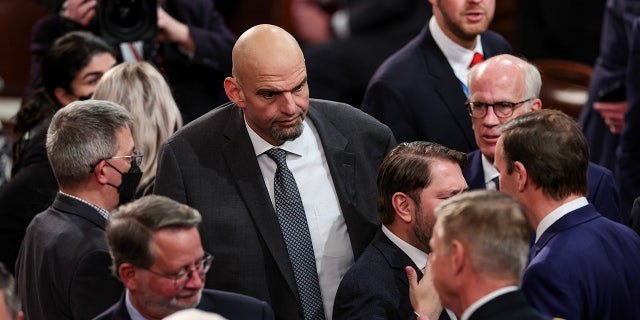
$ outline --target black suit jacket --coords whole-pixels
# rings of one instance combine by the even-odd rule
[[[548,317],[544,316],[537,311],[529,304],[520,290],[517,290],[503,294],[487,302],[481,306],[474,312],[470,315],[469,320],[512,320],[516,319],[521,320],[540,320],[551,319]]]
[[[20,147],[15,157],[12,169],[12,178],[0,188],[0,242],[2,246],[0,253],[0,261],[14,274],[14,268],[22,240],[29,224],[35,215],[47,209],[53,201],[58,191],[58,185],[46,153],[45,143],[47,130],[51,119],[46,117],[29,132],[29,139],[23,136],[15,143]]]
[[[419,35],[385,61],[378,69],[369,83],[363,103],[363,110],[389,126],[399,142],[422,140],[435,142],[466,153],[478,148],[477,147],[472,129],[471,119],[464,105],[466,98],[460,82],[455,76],[446,58],[431,35],[427,24]],[[482,34],[482,44],[485,58],[504,53],[511,53],[511,48],[504,38],[494,32],[488,31]]]
[[[266,188],[243,118],[241,109],[230,103],[214,110],[181,129],[164,144],[160,153],[155,193],[167,196],[198,209],[203,217],[200,229],[204,248],[217,257],[212,269],[206,283],[207,287],[249,295],[268,302],[279,319],[300,319],[297,291],[292,269],[274,209]],[[378,167],[388,150],[396,144],[389,129],[362,112],[348,105],[333,102],[311,99],[308,117],[317,129],[346,224],[356,259],[371,240],[376,231],[376,179]]]
[[[203,289],[200,302],[196,308],[204,311],[216,313],[229,320],[239,320],[252,319],[273,320],[274,316],[271,308],[266,302],[250,297],[233,293],[207,289]],[[132,320],[127,310],[125,300],[125,294],[122,294],[120,300],[103,313],[93,319],[96,320]]]
[[[409,285],[405,270],[406,265],[415,268],[420,280],[422,277],[422,273],[408,255],[407,255],[388,238],[380,229],[375,237],[357,261],[345,275],[340,284],[335,299],[333,315],[333,320],[346,319],[394,319],[399,320],[416,319],[409,297]],[[444,311],[439,319],[450,319]]]
[[[82,202],[62,194],[58,194],[51,207],[35,217],[29,226],[22,244],[16,265],[16,275],[18,290],[25,314],[27,319],[91,319],[117,301],[123,290],[122,283],[112,275],[110,269],[111,261],[105,237],[106,220],[92,207]]]

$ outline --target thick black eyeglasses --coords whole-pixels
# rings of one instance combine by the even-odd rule
[[[102,161],[105,161],[113,159],[126,158],[130,158],[132,167],[135,166],[139,166],[141,165],[144,154],[141,152],[135,152],[131,155],[123,156],[115,156],[101,159],[91,166],[89,173],[92,173],[97,165]],[[112,165],[107,162],[108,163],[110,167]]]
[[[191,278],[194,271],[198,277],[203,280],[206,274],[209,270],[211,266],[212,262],[214,258],[211,254],[205,253],[202,259],[195,263],[195,266],[186,267],[177,273],[168,275],[155,271],[150,268],[146,268],[144,269],[158,276],[174,281],[174,286],[177,290],[181,290]]]
[[[510,117],[513,113],[515,108],[519,105],[527,102],[533,100],[530,98],[525,100],[518,102],[501,101],[492,103],[477,102],[469,102],[465,103],[471,117],[476,118],[484,118],[486,115],[489,107],[493,107],[493,111],[495,115],[499,118],[505,118]]]

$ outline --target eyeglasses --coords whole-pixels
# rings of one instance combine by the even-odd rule
[[[530,98],[525,100],[518,102],[501,101],[492,103],[476,102],[469,102],[465,103],[471,117],[476,118],[483,118],[486,116],[488,108],[493,106],[493,111],[495,115],[499,118],[505,118],[509,117],[513,114],[515,107],[519,105],[527,102],[533,100]]]
[[[144,154],[141,152],[133,152],[133,154],[132,155],[124,156],[115,156],[101,159],[91,166],[89,173],[93,172],[93,171],[98,164],[102,161],[111,160],[111,159],[130,158],[131,160],[131,165],[134,166],[139,166],[141,165]]]
[[[144,269],[158,276],[174,281],[174,286],[177,290],[181,290],[191,278],[194,271],[198,277],[199,276],[201,280],[204,280],[205,275],[209,270],[211,266],[212,262],[214,258],[211,254],[205,253],[202,259],[195,263],[195,266],[191,267],[192,266],[186,267],[179,272],[175,274],[168,275],[155,271],[150,268],[146,268]]]

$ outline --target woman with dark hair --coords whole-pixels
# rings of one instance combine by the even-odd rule
[[[71,32],[57,39],[44,55],[41,67],[42,71],[42,86],[33,92],[23,105],[16,116],[15,130],[20,137],[13,147],[11,178],[0,190],[0,241],[3,245],[0,255],[0,260],[13,271],[19,248],[27,226],[34,216],[48,207],[53,200],[58,190],[58,186],[47,158],[45,145],[48,126],[54,113],[67,104],[77,100],[89,98],[102,75],[116,64],[115,53],[108,44],[98,37],[88,32]]]

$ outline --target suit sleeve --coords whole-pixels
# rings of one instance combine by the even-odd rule
[[[156,179],[154,189],[154,194],[163,195],[182,203],[187,203],[186,192],[179,161],[176,157],[173,149],[171,145],[167,143],[164,143],[160,150],[158,158],[158,165]]]
[[[575,285],[568,280],[569,276],[565,274],[561,274],[557,271],[556,266],[546,263],[537,263],[529,266],[525,272],[522,282],[522,290],[526,297],[533,307],[545,315],[567,319],[586,319],[587,315],[583,314],[583,309],[580,302],[580,297],[576,296],[580,291]]]
[[[389,127],[398,142],[415,141],[418,135],[415,121],[411,120],[415,118],[409,110],[401,94],[395,90],[388,84],[384,81],[378,80],[370,85],[365,95],[363,103],[363,111],[364,111]]]
[[[91,319],[100,314],[117,302],[123,291],[123,284],[110,272],[111,259],[108,252],[100,250],[89,253],[80,261],[74,273],[70,288],[70,308],[74,319]]]

